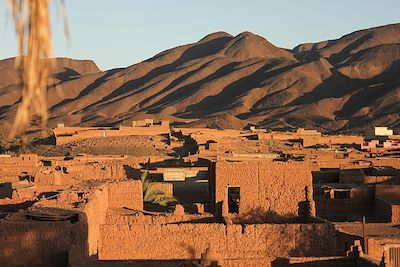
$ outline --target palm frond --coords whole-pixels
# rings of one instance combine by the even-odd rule
[[[148,177],[148,173],[144,172],[141,176],[142,185],[143,197],[144,202],[153,203],[160,204],[158,205],[166,206],[170,203],[177,201],[175,197],[168,194],[158,189],[153,189],[154,184],[150,178]]]

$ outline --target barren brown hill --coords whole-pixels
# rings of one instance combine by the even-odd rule
[[[93,62],[67,59],[57,59],[59,65],[53,76],[53,83],[60,85],[61,90],[49,85],[48,102],[50,114],[49,127],[55,126],[57,122],[63,122],[67,125],[113,125],[126,124],[135,119],[150,117],[157,119],[168,119],[179,125],[216,127],[221,128],[241,128],[249,124],[259,125],[263,127],[280,128],[308,127],[328,132],[341,131],[360,131],[368,129],[375,125],[384,125],[400,130],[400,23],[355,32],[338,39],[314,44],[299,45],[293,50],[278,48],[260,36],[247,32],[235,36],[222,32],[213,33],[195,43],[181,46],[164,51],[145,61],[126,68],[100,71]],[[2,131],[7,131],[13,120],[20,97],[21,84],[17,73],[13,68],[13,59],[0,61],[0,119]]]

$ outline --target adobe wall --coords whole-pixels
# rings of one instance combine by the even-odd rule
[[[12,183],[10,182],[6,182],[4,183],[0,183],[0,200],[6,198],[11,198],[12,196],[13,189],[12,187]]]
[[[396,205],[391,205],[391,222],[396,224],[400,223],[400,205],[398,204]]]
[[[122,126],[118,129],[104,129],[88,128],[80,129],[73,131],[68,130],[68,135],[64,135],[60,132],[57,132],[56,139],[56,145],[60,145],[79,140],[88,138],[109,137],[123,136],[140,135],[156,135],[169,134],[170,132],[169,125],[153,125],[146,127],[130,127]]]
[[[389,166],[394,168],[398,170],[400,170],[400,158],[373,158],[375,159],[370,159],[374,166]]]
[[[19,156],[15,157],[0,157],[0,165],[2,165],[2,167],[12,166],[25,167],[35,167],[39,165],[38,162],[38,156],[35,154],[20,154]]]
[[[376,185],[376,196],[389,202],[395,204],[400,204],[400,185]]]
[[[43,167],[36,170],[33,174],[35,178],[35,183],[39,185],[68,185],[78,183],[81,181],[92,180],[112,180],[127,179],[130,174],[129,168],[121,164],[112,164],[96,163],[94,164],[86,164],[74,165],[62,167],[64,169],[57,170],[53,167]]]
[[[82,225],[87,227],[86,231],[87,233],[87,240],[83,244],[85,251],[85,255],[89,256],[97,255],[98,251],[98,245],[100,238],[100,225],[104,223],[105,221],[108,208],[109,196],[109,189],[104,185],[95,190],[91,196],[89,200],[84,207],[83,211],[80,215],[80,220],[82,223]]]
[[[333,267],[331,266],[338,267],[351,267],[358,266],[356,260],[354,259],[349,258],[345,257],[292,257],[288,259],[288,261],[287,265],[283,263],[283,264],[278,266],[283,267],[297,266],[306,267]],[[370,265],[362,265],[360,266],[366,267],[370,267]],[[374,267],[379,267],[379,265],[375,266],[374,264]]]
[[[308,163],[300,162],[273,162],[265,160],[257,160],[253,161],[234,162],[222,161],[217,161],[215,167],[215,182],[211,178],[211,183],[215,183],[215,204],[223,202],[228,203],[228,196],[227,191],[228,186],[240,186],[240,203],[239,214],[245,215],[257,211],[262,211],[273,215],[294,217],[299,215],[299,205],[306,201],[306,193],[305,189],[312,186],[312,177],[310,167]]]
[[[396,238],[387,238],[381,237],[383,238],[377,237],[370,237],[367,242],[368,248],[368,255],[372,257],[374,259],[378,261],[380,261],[383,253],[384,251],[384,247],[385,245],[394,244],[398,244],[400,243],[400,239]]]
[[[124,165],[118,164],[113,165],[109,164],[104,164],[98,163],[100,164],[86,165],[85,165],[83,170],[82,173],[81,179],[84,180],[96,180],[117,179],[124,179],[128,178],[126,169]]]
[[[330,145],[339,144],[360,144],[363,142],[364,138],[360,136],[319,136],[321,137],[315,136],[299,136],[297,137],[302,138],[302,142],[304,147],[313,146],[319,144],[326,144]]]
[[[360,169],[348,169],[344,170],[341,170],[339,174],[339,182],[342,183],[364,183],[364,172]]]
[[[386,201],[378,197],[376,197],[375,200],[375,210],[378,215],[387,222],[391,222],[392,220],[392,214],[391,205]]]
[[[47,266],[51,267],[56,266],[67,266],[68,260],[68,252],[71,243],[78,243],[83,241],[79,239],[79,235],[74,234],[78,228],[78,224],[72,224],[69,222],[55,222],[33,221],[12,221],[0,220],[0,234],[1,238],[0,247],[0,266],[6,266],[10,267],[15,266]]]
[[[317,215],[325,218],[329,217],[330,218],[346,217],[347,215],[351,215],[355,213],[364,213],[373,210],[374,206],[375,192],[373,188],[363,187],[359,188],[355,187],[350,189],[349,198],[342,199],[340,198],[331,198],[321,194],[326,194],[330,192],[321,192],[319,196],[314,198],[316,205]],[[320,189],[315,189],[316,191]]]
[[[317,170],[316,171],[312,171],[313,183],[316,184],[321,183],[319,184],[328,183],[336,183],[339,181],[339,177],[340,171],[336,170],[323,171]]]
[[[375,210],[379,216],[387,222],[396,223],[400,223],[400,204],[394,204],[380,197],[376,197],[375,200]]]
[[[225,259],[236,260],[259,259],[294,256],[327,256],[335,254],[334,228],[329,224],[277,224],[233,225],[199,223],[195,224],[189,223],[181,223],[179,224],[149,224],[131,225],[127,224],[119,225],[113,224],[101,226],[101,232],[102,240],[99,252],[99,259],[106,260],[151,259],[198,259],[210,243]]]
[[[137,210],[143,210],[143,202],[142,185],[141,181],[137,180],[130,180],[128,181],[121,181],[110,183],[108,185],[108,204],[110,208],[127,208]]]
[[[26,173],[31,175],[37,170],[41,168],[41,167],[21,166],[16,166],[18,165],[13,166],[9,166],[1,164],[0,165],[0,182],[17,181],[20,175],[26,172]]]

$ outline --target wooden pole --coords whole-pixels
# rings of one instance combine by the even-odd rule
[[[367,240],[368,238],[366,228],[366,223],[365,216],[363,216],[362,228],[363,234],[364,252],[367,256],[368,252]]]

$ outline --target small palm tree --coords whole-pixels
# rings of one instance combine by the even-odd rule
[[[158,189],[153,189],[154,183],[148,176],[148,172],[144,172],[141,176],[142,188],[143,194],[143,198],[144,202],[146,202],[158,204],[162,206],[166,206],[170,203],[177,201],[175,197],[168,194]]]

